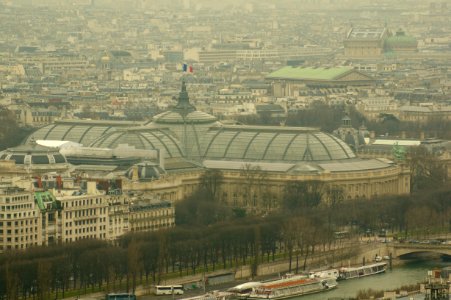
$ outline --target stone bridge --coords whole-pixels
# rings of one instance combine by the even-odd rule
[[[428,252],[451,256],[451,245],[431,244],[425,244],[417,243],[419,244],[407,243],[372,243],[368,244],[361,244],[359,254],[350,262],[356,264],[360,263],[364,260],[367,262],[373,261],[376,256],[392,256],[392,258],[401,258],[407,255],[415,253],[424,253]]]
[[[390,249],[393,257],[401,257],[408,254],[424,252],[434,253],[451,256],[451,245],[433,244],[424,244],[420,243],[416,244],[408,243],[393,243],[387,245],[387,248]]]

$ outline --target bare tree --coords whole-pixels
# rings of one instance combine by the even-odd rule
[[[411,147],[408,160],[411,172],[411,190],[435,189],[445,185],[447,178],[447,174],[446,165],[440,160],[438,156],[433,154],[426,148],[422,146]]]
[[[258,210],[263,207],[263,203],[259,203],[263,197],[264,194],[267,189],[266,183],[267,177],[267,173],[262,170],[260,166],[256,165],[254,166],[251,164],[244,164],[240,172],[240,175],[243,179],[243,185],[244,191],[243,198],[244,202],[243,205],[252,207],[253,210]]]
[[[222,171],[214,169],[209,169],[205,171],[205,172],[201,177],[201,186],[206,192],[212,201],[217,202],[218,202],[220,193],[221,185],[223,181],[224,177]]]

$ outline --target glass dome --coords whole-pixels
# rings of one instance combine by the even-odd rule
[[[185,156],[183,150],[179,142],[168,129],[151,127],[137,127],[135,128],[123,129],[108,133],[99,138],[90,145],[90,147],[107,148],[113,149],[114,148],[121,144],[126,144],[133,146],[137,149],[158,149],[166,151],[165,157],[170,158],[176,158]]]
[[[321,132],[315,129],[290,127],[256,126],[226,126],[222,127],[213,128],[208,132],[203,140],[203,158],[208,159],[241,160],[246,161],[274,161],[279,162],[288,161],[292,162],[301,161],[325,161],[355,158],[355,154],[344,142],[332,135]]]
[[[53,124],[47,125],[38,129],[28,137],[26,143],[30,142],[32,139],[37,140],[47,140],[70,141],[82,144],[82,145],[87,146],[102,135],[112,132],[117,128],[122,128],[137,125],[133,122],[121,121],[102,121],[80,120],[72,120],[68,121],[58,121]]]
[[[162,175],[166,173],[161,167],[152,163],[147,162],[143,162],[135,165],[128,169],[125,174],[128,179],[134,179],[135,176],[137,178],[135,179],[144,180],[154,180],[159,179]]]
[[[160,114],[154,117],[151,124],[154,126],[168,128],[173,132],[183,146],[183,150],[187,158],[191,158],[198,159],[201,155],[201,141],[204,136],[211,126],[219,124],[214,116],[197,110],[189,101],[188,94],[186,90],[186,86],[184,82],[182,82],[182,89],[179,96],[177,105],[169,111]]]

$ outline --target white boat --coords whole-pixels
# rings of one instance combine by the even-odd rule
[[[283,299],[288,298],[325,291],[335,288],[338,284],[334,278],[310,278],[304,275],[296,275],[288,274],[280,279],[263,283],[259,286],[252,289],[252,291],[249,295],[248,299]]]
[[[309,277],[314,278],[331,278],[338,279],[339,277],[339,270],[337,269],[326,269],[328,270],[315,271],[309,272]]]
[[[339,279],[342,280],[362,277],[381,273],[385,272],[386,270],[387,263],[383,262],[379,262],[379,263],[372,264],[359,267],[345,267],[340,269],[339,272]]]
[[[264,283],[260,282],[248,282],[241,284],[231,288],[226,291],[234,294],[237,299],[247,299],[252,291],[252,289],[260,286]]]

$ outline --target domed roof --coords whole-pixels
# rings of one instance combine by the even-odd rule
[[[151,163],[147,162],[143,162],[135,165],[130,168],[126,173],[126,177],[130,179],[134,179],[134,177],[138,177],[135,179],[144,180],[152,180],[159,179],[161,175],[165,174],[165,172],[161,167]]]
[[[348,145],[338,138],[332,135],[310,128],[285,127],[263,126],[225,126],[210,129],[205,136],[203,145],[204,157],[206,159],[243,160],[248,161],[268,161],[279,162],[288,161],[292,162],[303,161],[325,161],[355,158],[355,155]]]
[[[36,144],[33,140],[29,144],[23,145],[18,146],[13,148],[9,148],[0,153],[0,159],[10,160],[14,160],[17,165],[21,165],[28,166],[32,168],[44,169],[48,167],[52,169],[58,169],[59,167],[64,168],[68,167],[67,161],[64,155],[59,152],[57,148],[46,147]]]
[[[153,123],[158,124],[196,124],[209,123],[213,123],[217,121],[216,117],[206,113],[199,111],[193,111],[186,114],[182,114],[176,111],[169,111],[161,113],[153,118]]]
[[[148,127],[137,127],[120,130],[119,129],[113,132],[110,132],[102,136],[92,143],[89,147],[108,148],[112,149],[121,144],[127,144],[138,149],[159,149],[165,151],[165,157],[170,158],[176,158],[184,156],[183,148],[181,147],[179,142],[168,129],[164,128]]]
[[[185,82],[182,82],[182,86],[177,105],[170,110],[154,117],[151,125],[162,128],[168,128],[180,142],[183,147],[183,152],[187,158],[193,159],[197,159],[201,157],[201,141],[208,130],[212,126],[220,124],[214,116],[197,110],[189,101],[188,93],[187,92]]]
[[[182,83],[182,88],[179,96],[177,105],[170,110],[162,113],[158,115],[153,118],[153,123],[158,124],[192,124],[213,123],[217,121],[217,118],[211,115],[197,110],[189,101],[189,97],[186,89],[186,85],[184,81]]]
[[[418,42],[417,41],[414,37],[405,35],[404,31],[398,30],[394,36],[392,36],[388,37],[385,41],[385,46],[389,48],[392,48],[417,47]]]

